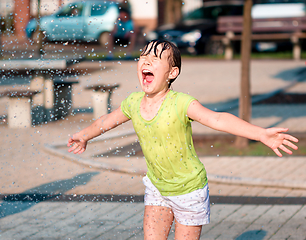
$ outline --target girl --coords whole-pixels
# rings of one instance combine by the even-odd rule
[[[202,225],[210,223],[210,210],[206,171],[199,159],[194,149],[192,138],[191,122],[195,121],[217,130],[259,141],[271,148],[277,155],[281,157],[280,149],[287,153],[293,154],[286,146],[296,150],[297,146],[290,141],[299,142],[296,138],[284,133],[289,129],[277,128],[264,129],[244,121],[228,113],[220,113],[212,111],[204,107],[195,99],[188,95],[170,90],[170,86],[180,73],[181,67],[181,58],[180,53],[176,46],[166,41],[155,40],[147,44],[141,54],[137,67],[137,72],[142,91],[133,93],[121,103],[121,107],[107,115],[102,116],[88,127],[73,135],[68,141],[69,151],[80,154],[86,150],[87,141],[131,119],[136,132],[146,160],[148,171],[143,180],[146,187],[145,194],[144,235],[145,239],[167,239],[173,221],[175,221],[175,239],[200,239]]]

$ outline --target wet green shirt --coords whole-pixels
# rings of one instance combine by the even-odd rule
[[[200,161],[194,149],[192,137],[191,120],[187,115],[187,110],[191,102],[195,99],[189,95],[172,91],[169,91],[159,110],[157,115],[149,121],[142,118],[140,111],[140,104],[145,92],[137,92],[133,93],[121,103],[121,109],[125,116],[132,120],[134,128],[137,134],[143,152],[146,160],[148,170],[147,175],[152,182],[163,196],[176,195],[182,195],[204,187],[207,182],[206,172],[204,166]]]

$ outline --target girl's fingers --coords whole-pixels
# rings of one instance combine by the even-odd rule
[[[278,149],[276,148],[277,149],[273,149],[273,150],[277,156],[282,157],[282,155]]]
[[[68,140],[68,142],[67,146],[71,146],[73,144],[74,140],[70,137]]]
[[[76,149],[72,152],[75,154],[77,154],[79,150],[79,148]]]
[[[74,150],[74,154],[78,153],[82,148],[83,147],[79,146]]]
[[[272,128],[268,129],[270,130],[272,134],[280,134],[288,131],[288,128]]]
[[[78,146],[75,142],[74,145],[67,151],[71,152],[75,150]]]
[[[290,135],[287,135],[286,133],[285,138],[286,139],[290,141],[296,142],[300,141],[296,138]]]
[[[298,148],[296,145],[291,142],[287,140],[284,140],[283,143],[284,144],[291,148],[295,150],[299,149]]]
[[[280,145],[279,147],[280,149],[288,154],[292,154],[292,151],[285,147],[286,146]]]
[[[85,150],[85,148],[83,148],[77,153],[79,154],[83,153]]]

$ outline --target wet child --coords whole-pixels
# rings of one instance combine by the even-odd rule
[[[273,128],[265,129],[246,122],[228,113],[221,113],[212,111],[204,107],[193,97],[183,93],[176,92],[170,89],[171,83],[180,75],[181,65],[181,58],[180,53],[176,46],[166,41],[155,40],[145,46],[140,56],[137,67],[137,72],[142,92],[134,92],[124,100],[119,108],[109,114],[102,116],[88,127],[73,135],[68,141],[69,151],[80,154],[85,151],[88,140],[98,136],[131,119],[136,132],[146,160],[148,171],[143,180],[146,187],[145,193],[144,232],[145,239],[167,239],[173,221],[175,221],[175,239],[200,239],[202,225],[210,223],[210,207],[206,172],[194,149],[192,138],[191,122],[196,121],[204,125],[217,130],[259,141],[271,148],[278,156],[282,156],[280,149],[289,154],[293,153],[287,147],[297,150],[297,146],[291,142],[299,142],[296,138],[284,133],[289,129],[281,128]]]

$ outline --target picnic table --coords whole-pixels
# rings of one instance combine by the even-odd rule
[[[6,75],[8,79],[10,75],[18,73],[22,75],[27,75],[31,78],[30,83],[29,92],[35,92],[35,94],[24,94],[24,90],[20,91],[13,89],[7,90],[5,94],[0,94],[2,96],[9,96],[9,108],[12,108],[18,104],[18,100],[16,103],[16,96],[18,96],[17,100],[20,99],[20,104],[22,103],[21,99],[28,98],[28,105],[25,109],[30,109],[32,117],[32,124],[39,124],[60,119],[68,115],[71,109],[71,97],[72,85],[78,83],[77,77],[74,75],[67,72],[67,67],[73,64],[80,62],[82,58],[77,59],[22,59],[0,60],[0,66],[2,75]],[[23,126],[22,118],[19,118],[21,122],[12,124],[10,122],[10,116],[8,116],[8,123],[10,127]],[[11,109],[9,109],[8,114],[12,113]],[[27,110],[25,114],[29,114]]]

